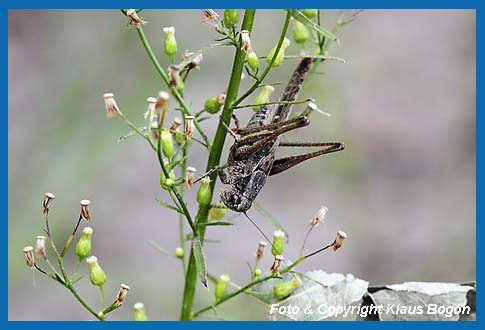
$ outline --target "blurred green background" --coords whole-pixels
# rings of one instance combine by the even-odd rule
[[[303,263],[301,270],[322,269],[328,272],[351,273],[376,285],[414,280],[453,282],[475,280],[475,179],[476,13],[471,10],[366,10],[353,23],[338,32],[342,45],[332,47],[329,54],[344,58],[347,62],[326,61],[307,81],[301,97],[314,97],[319,107],[332,114],[330,118],[314,113],[311,126],[290,135],[289,140],[344,141],[346,151],[311,160],[269,180],[258,199],[291,233],[286,256],[295,260],[310,219],[323,203],[330,209],[325,222],[311,236],[307,246],[309,252],[332,240],[337,230],[345,230],[349,237],[339,253],[325,252]],[[178,260],[162,255],[146,243],[151,239],[169,251],[178,247],[177,215],[154,202],[156,197],[168,200],[167,193],[159,188],[159,166],[147,143],[136,136],[117,144],[117,138],[130,130],[119,120],[106,120],[102,94],[113,91],[122,111],[136,123],[142,125],[146,98],[165,88],[142,47],[135,29],[128,29],[125,17],[117,10],[75,11],[53,10],[32,11],[18,10],[9,11],[9,314],[10,320],[87,320],[91,317],[64,288],[36,272],[35,287],[21,251],[25,245],[33,245],[35,236],[43,233],[42,202],[45,190],[55,194],[49,223],[59,246],[67,236],[78,217],[80,199],[91,199],[94,253],[109,276],[104,290],[110,302],[123,282],[131,286],[126,305],[112,314],[111,319],[130,320],[134,302],[143,301],[150,319],[178,320],[184,280]],[[230,273],[232,280],[242,284],[248,280],[247,260],[252,262],[257,244],[263,238],[243,216],[236,217],[234,226],[209,229],[207,238],[223,242],[205,246],[208,270],[215,274]],[[175,25],[179,51],[196,50],[210,44],[218,35],[205,23],[199,10],[146,10],[140,15],[149,22],[144,29],[165,68],[169,63],[162,53],[162,27]],[[200,70],[192,72],[186,84],[186,98],[195,112],[201,109],[206,98],[224,91],[228,81],[234,49],[218,47],[206,52]],[[258,10],[251,41],[256,53],[264,57],[276,41],[284,18],[284,11]],[[240,297],[221,307],[219,315],[227,319],[266,319],[267,309],[247,297]],[[289,60],[271,72],[267,82],[286,82],[298,60]],[[187,162],[203,172],[207,154],[194,143]],[[99,308],[98,292],[86,278],[77,285],[90,303]],[[198,286],[196,306],[201,308],[211,300],[213,293]],[[253,207],[249,213],[270,236],[273,228]],[[331,29],[340,11],[324,11],[322,24]],[[219,117],[201,123],[212,140]],[[196,214],[195,189],[188,192],[189,208]],[[252,110],[237,111],[244,123]],[[286,54],[299,54],[299,48],[293,43]],[[262,266],[269,267],[271,260],[266,258]],[[249,85],[249,79],[245,79],[241,91]],[[229,137],[223,158],[232,142]],[[172,103],[169,119],[175,114]]]

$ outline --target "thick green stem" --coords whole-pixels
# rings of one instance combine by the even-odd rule
[[[236,53],[226,96],[226,101],[222,113],[221,118],[226,124],[229,123],[233,112],[232,105],[237,98],[241,77],[243,70],[246,53],[238,47]],[[195,289],[197,282],[197,271],[193,251],[191,251],[185,280],[185,284],[181,316],[181,320],[191,320],[193,316],[192,312],[195,293]],[[226,135],[226,131],[222,123],[219,123],[209,155],[206,172],[219,164]],[[241,29],[251,31],[256,10],[252,9],[246,9]],[[199,209],[196,218],[196,223],[205,224],[208,219],[209,206],[199,205]],[[210,186],[212,195],[214,190],[216,177],[217,173],[214,173],[210,176],[211,180]],[[199,228],[199,235],[202,243],[205,235],[205,225]]]

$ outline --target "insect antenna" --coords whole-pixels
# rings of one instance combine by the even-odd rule
[[[247,214],[248,213],[244,212],[243,213],[250,221],[262,235],[267,241],[272,247],[272,242],[262,230]]]

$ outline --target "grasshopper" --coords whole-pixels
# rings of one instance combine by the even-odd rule
[[[246,127],[240,128],[238,119],[233,115],[237,127],[230,129],[221,119],[221,122],[229,133],[234,137],[235,141],[230,150],[226,166],[213,168],[206,175],[214,171],[218,172],[220,180],[225,184],[229,184],[231,188],[222,191],[220,197],[224,204],[233,211],[245,213],[250,207],[264,185],[268,177],[282,172],[306,160],[322,155],[343,150],[345,145],[340,142],[299,142],[293,143],[281,141],[281,136],[286,132],[309,125],[309,120],[306,115],[301,115],[290,118],[292,104],[274,104],[261,106],[250,119]],[[280,101],[292,102],[296,100],[306,77],[313,63],[313,58],[303,58],[292,75],[281,96]],[[323,149],[313,152],[276,159],[275,154],[278,146],[285,147],[324,147]],[[227,167],[227,174],[223,171]]]

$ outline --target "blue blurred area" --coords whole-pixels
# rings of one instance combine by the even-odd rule
[[[368,10],[337,33],[342,44],[331,48],[330,54],[343,58],[348,62],[327,61],[307,81],[301,97],[314,97],[319,107],[333,116],[328,118],[315,113],[309,128],[288,135],[288,140],[344,141],[346,151],[314,159],[270,179],[257,200],[281,222],[291,234],[286,257],[296,259],[309,222],[322,204],[330,209],[324,224],[313,233],[307,245],[308,252],[332,240],[337,230],[344,230],[350,236],[341,250],[318,255],[301,266],[302,270],[323,269],[328,272],[351,273],[376,285],[413,280],[455,282],[475,280],[475,181],[476,13],[471,10]],[[105,291],[109,302],[123,282],[131,286],[126,305],[112,314],[112,319],[129,320],[132,316],[131,305],[142,300],[151,319],[178,319],[183,287],[183,276],[179,260],[162,255],[147,244],[148,239],[173,252],[178,244],[178,215],[160,206],[154,198],[170,199],[159,187],[157,159],[145,142],[135,136],[118,143],[117,138],[130,130],[121,121],[106,119],[102,94],[113,92],[122,111],[141,127],[147,99],[165,87],[145,54],[135,29],[128,29],[125,17],[118,11],[12,10],[9,17],[9,320],[86,320],[91,316],[58,284],[35,273],[35,287],[21,251],[24,246],[34,244],[43,227],[41,208],[44,191],[57,195],[50,212],[51,228],[59,246],[77,221],[80,199],[91,199],[93,252],[108,275]],[[252,261],[261,236],[242,215],[234,219],[235,226],[210,228],[206,238],[222,241],[205,246],[208,270],[214,274],[230,273],[232,281],[243,284],[249,277],[246,261]],[[217,35],[204,21],[199,10],[146,10],[140,15],[149,22],[144,28],[152,46],[166,68],[169,64],[162,51],[163,27],[175,25],[179,51],[199,49],[213,43]],[[186,84],[185,95],[194,112],[201,109],[206,98],[223,92],[228,82],[234,49],[228,47],[217,47],[206,52],[200,70],[192,72]],[[259,56],[265,56],[275,43],[285,16],[283,11],[258,10],[251,42]],[[221,307],[219,315],[228,319],[266,319],[267,310],[249,297],[238,298]],[[285,83],[297,62],[287,59],[284,65],[272,71],[267,81]],[[208,155],[195,143],[189,151],[189,164],[202,172]],[[86,278],[79,282],[80,291],[98,309],[98,292]],[[270,236],[274,228],[254,208],[249,213]],[[199,287],[196,304],[200,308],[212,301],[213,293]],[[331,10],[323,14],[323,24],[330,29],[341,12]],[[212,139],[219,118],[215,116],[201,124]],[[187,193],[191,212],[196,213],[195,189]],[[252,110],[237,110],[243,122]],[[299,48],[294,43],[286,53],[299,54]],[[172,103],[168,121],[176,114]],[[269,267],[272,261],[267,257],[262,266]],[[251,84],[246,77],[241,91]],[[73,256],[69,268],[77,262]]]

